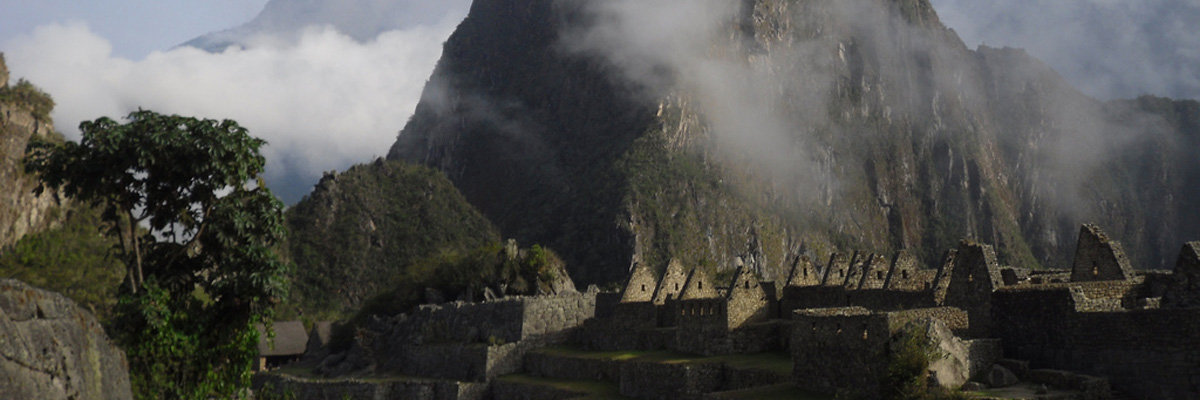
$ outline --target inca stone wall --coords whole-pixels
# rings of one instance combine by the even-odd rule
[[[387,399],[410,399],[455,400],[483,399],[487,391],[487,383],[478,383],[431,380],[392,380],[388,381],[351,379],[331,380],[315,380],[275,374],[256,374],[253,379],[253,389],[259,393],[269,393],[297,400]]]
[[[804,389],[821,392],[855,395],[878,392],[879,378],[886,369],[886,348],[890,333],[887,317],[860,307],[849,307],[802,311],[797,311],[792,320],[794,324],[790,345],[793,359],[793,378]]]
[[[950,275],[944,305],[958,307],[967,311],[970,318],[970,337],[988,337],[990,333],[992,307],[990,303],[993,291],[1003,285],[994,249],[988,245],[963,240],[957,251],[951,269],[942,273]]]
[[[407,375],[468,381],[484,381],[500,375],[519,371],[523,354],[535,346],[561,342],[569,339],[576,328],[595,315],[596,293],[570,292],[552,296],[516,297],[477,303],[459,302],[422,306],[412,313],[373,323],[369,328],[369,334],[355,345],[358,351],[349,351],[345,357],[318,368],[321,373],[338,376],[373,365],[378,370]]]
[[[1034,367],[1051,367],[1107,376],[1115,387],[1141,398],[1188,399],[1200,392],[1200,335],[1200,309],[1154,309],[1107,312],[1090,312],[1076,303],[1079,291],[1072,292],[1071,287],[1007,289],[997,292],[993,301],[996,337],[1002,340],[1006,356],[1030,360]]]
[[[44,399],[48,400],[87,399],[119,400],[132,398],[125,354],[110,341],[93,315],[61,295],[33,287],[16,280],[0,280],[0,399]]]

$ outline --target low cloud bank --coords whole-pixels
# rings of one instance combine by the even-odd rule
[[[58,106],[52,115],[58,129],[71,139],[79,139],[78,123],[104,116],[120,118],[139,108],[212,119],[233,119],[270,143],[265,149],[268,185],[290,204],[308,192],[323,171],[339,169],[384,155],[415,107],[423,87],[441,53],[441,44],[459,21],[450,18],[438,23],[385,32],[372,40],[359,42],[329,26],[304,28],[296,40],[265,36],[251,37],[244,48],[232,47],[215,54],[187,46],[154,53],[139,61],[113,56],[111,43],[81,23],[51,24],[2,44],[14,80],[22,76],[52,94]]]
[[[931,0],[944,23],[957,31],[968,45],[1009,46],[1023,48],[1052,67],[1085,93],[1102,99],[1129,98],[1144,94],[1193,99],[1200,98],[1200,35],[1196,35],[1196,25],[1200,20],[1200,0],[1153,0],[1131,1],[1095,0],[1083,1],[1037,0],[1016,0],[993,2],[970,0]]]

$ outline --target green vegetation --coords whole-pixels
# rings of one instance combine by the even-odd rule
[[[713,356],[706,356],[661,350],[647,351],[593,351],[564,346],[556,346],[535,350],[535,352],[566,357],[616,361],[633,361],[672,364],[705,363],[721,363],[733,368],[744,369],[752,369],[770,371],[781,376],[791,376],[793,365],[793,361],[789,355],[781,353],[770,353],[736,354]]]
[[[931,363],[943,356],[923,329],[913,325],[897,336],[897,342],[892,344],[888,357],[887,369],[882,381],[881,391],[884,399],[901,400],[941,400],[964,399],[968,397],[958,392],[950,391],[936,386],[930,387],[926,374]]]
[[[718,399],[777,400],[826,400],[833,399],[832,396],[800,390],[794,383],[786,383],[777,385],[754,388],[743,390],[724,392],[713,394],[712,397]]]
[[[20,280],[30,284],[61,293],[93,312],[103,324],[108,322],[116,302],[117,290],[124,272],[123,265],[110,250],[118,243],[113,238],[102,235],[103,222],[98,208],[86,207],[77,207],[69,210],[61,226],[25,236],[0,256],[0,275]]]
[[[32,113],[34,117],[41,121],[50,121],[49,113],[53,110],[55,103],[51,96],[24,79],[19,79],[16,85],[0,87],[0,103],[14,104],[20,106],[28,108]]]
[[[581,396],[572,398],[585,399],[627,399],[627,397],[620,395],[619,390],[616,386],[610,383],[599,381],[577,380],[573,380],[550,378],[517,374],[504,376],[497,378],[498,381],[503,382],[515,383],[524,385],[545,386],[552,387],[556,389],[578,393]]]
[[[286,217],[290,235],[286,248],[296,267],[291,300],[278,311],[286,318],[301,316],[307,318],[338,319],[346,317],[362,306],[363,301],[391,288],[391,284],[406,279],[408,266],[420,260],[464,254],[499,240],[497,230],[459,194],[452,184],[438,171],[397,161],[381,161],[355,166],[342,173],[326,175],[313,192],[288,211]]]
[[[476,299],[483,299],[482,291],[490,287],[498,295],[508,294],[531,295],[550,291],[550,284],[565,269],[562,260],[551,251],[536,245],[524,250],[517,249],[513,241],[509,246],[493,243],[465,253],[446,251],[413,263],[406,267],[401,275],[394,278],[386,285],[390,289],[368,300],[347,325],[341,326],[334,332],[333,347],[342,348],[349,344],[350,334],[354,327],[372,316],[388,316],[407,312],[424,302],[427,288],[435,290],[450,300],[468,293]],[[504,287],[506,291],[501,293],[498,287]]]
[[[259,180],[265,161],[258,151],[265,141],[251,137],[234,121],[201,120],[140,110],[129,115],[126,125],[106,118],[81,123],[81,142],[52,143],[35,140],[26,159],[26,171],[40,176],[39,191],[52,186],[72,198],[100,208],[105,233],[120,243],[114,252],[126,269],[110,332],[126,351],[134,394],[139,399],[160,398],[200,399],[241,397],[246,393],[258,338],[254,323],[270,323],[273,304],[285,295],[285,265],[272,249],[284,236],[282,205]]]

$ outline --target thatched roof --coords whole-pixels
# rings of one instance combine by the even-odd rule
[[[300,321],[278,321],[273,323],[273,329],[275,333],[274,339],[270,341],[265,332],[264,327],[260,324],[255,326],[259,331],[260,337],[258,345],[258,351],[260,356],[282,356],[301,355],[304,353],[308,340],[308,336],[303,325]]]

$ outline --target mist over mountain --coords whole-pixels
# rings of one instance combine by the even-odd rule
[[[1103,99],[1130,98],[1146,94],[1195,99],[1200,97],[1200,35],[1195,34],[1194,24],[1200,19],[1200,2],[1188,0],[1148,0],[1136,2],[1103,1],[1014,0],[1002,2],[983,2],[968,0],[931,0],[945,23],[956,31],[971,48],[981,44],[1019,47],[1051,66],[1086,94]]]
[[[983,47],[973,50],[942,23],[929,0],[785,1],[552,1],[479,0],[449,41],[416,111],[388,156],[438,167],[507,236],[550,245],[568,261],[573,278],[602,283],[622,278],[633,261],[663,267],[669,257],[713,269],[727,269],[739,258],[769,279],[780,277],[798,253],[822,260],[834,251],[915,252],[929,265],[964,236],[996,244],[1003,263],[1030,268],[1064,266],[1080,222],[1097,222],[1122,241],[1141,268],[1164,268],[1180,242],[1200,237],[1199,194],[1186,184],[1198,176],[1196,102],[1154,98],[1103,103],[1078,91],[1052,69],[1019,49]]]
[[[455,23],[464,16],[470,4],[469,0],[415,1],[365,0],[270,0],[259,15],[247,23],[237,27],[204,35],[182,44],[214,52],[224,51],[229,46],[244,47],[251,44],[256,38],[267,36],[287,42],[297,41],[305,29],[328,26],[360,42],[370,41],[385,32],[427,26],[436,26],[448,22]]]

